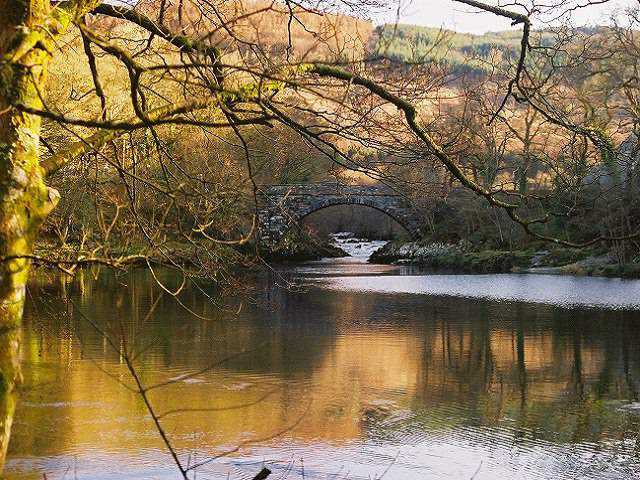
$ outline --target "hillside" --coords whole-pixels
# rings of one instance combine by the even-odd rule
[[[379,56],[402,62],[413,62],[436,61],[449,68],[455,73],[486,73],[491,67],[489,60],[499,58],[505,62],[515,61],[519,55],[521,36],[521,30],[510,30],[476,35],[435,28],[404,24],[385,24],[378,27],[373,31],[369,46],[373,55]],[[535,31],[532,36],[537,44],[550,44],[554,34],[550,31]]]
[[[175,4],[169,3],[164,14],[164,23],[173,31],[183,30],[189,33],[203,36],[213,44],[226,49],[238,49],[242,51],[257,47],[267,54],[280,56],[288,52],[298,58],[313,59],[360,59],[365,51],[365,46],[372,36],[373,24],[366,20],[352,16],[329,11],[319,11],[294,5],[291,9],[283,2],[266,0],[226,0],[215,2],[179,2]],[[159,0],[141,0],[136,7],[153,17],[159,10]],[[229,37],[229,32],[223,24],[233,26],[233,38]]]

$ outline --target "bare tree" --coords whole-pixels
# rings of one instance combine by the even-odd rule
[[[276,123],[293,130],[321,155],[345,169],[418,190],[436,179],[464,187],[506,215],[533,237],[575,247],[638,236],[636,231],[606,232],[579,241],[546,233],[544,227],[553,218],[570,215],[578,202],[571,199],[549,206],[548,196],[514,187],[497,173],[509,170],[502,162],[503,146],[495,131],[476,129],[463,121],[443,129],[443,117],[432,96],[450,77],[440,64],[426,60],[402,66],[367,55],[361,32],[365,26],[340,14],[381,7],[375,0],[311,2],[269,1],[247,4],[220,1],[140,2],[134,7],[117,6],[95,0],[41,1],[0,0],[0,281],[0,460],[5,458],[15,404],[15,390],[20,381],[20,326],[30,265],[34,261],[48,262],[68,270],[90,262],[119,267],[132,263],[160,263],[181,268],[169,241],[176,237],[193,245],[203,238],[216,245],[244,244],[255,231],[255,219],[224,233],[215,229],[217,213],[238,203],[222,192],[227,163],[188,165],[171,138],[171,126],[179,125],[213,148],[232,139],[246,164],[246,174],[234,189],[250,195],[256,191],[252,146],[247,142],[248,132],[263,134]],[[583,163],[612,154],[612,145],[604,128],[594,123],[584,105],[570,109],[563,101],[568,82],[561,79],[568,65],[557,65],[559,58],[578,63],[581,51],[569,51],[561,31],[552,49],[545,42],[533,43],[531,17],[541,10],[566,16],[575,5],[508,4],[517,11],[472,0],[454,1],[506,19],[523,28],[516,59],[496,66],[501,72],[493,91],[494,104],[481,106],[488,124],[505,120],[524,146],[520,174],[526,181],[530,165],[534,121],[526,116],[524,129],[509,119],[512,102],[525,103],[544,121],[566,131],[572,160]],[[50,186],[57,172],[82,167],[104,186],[96,195],[101,243],[88,247],[89,232],[79,234],[81,248],[64,257],[35,252],[38,233],[60,201],[60,193]],[[78,93],[74,85],[62,90],[77,102],[72,107],[55,101],[60,79],[50,81],[51,65],[78,47],[84,56],[92,85]],[[492,158],[483,157],[486,174],[481,182],[459,141],[476,137],[490,147]],[[123,239],[133,232],[145,243],[134,252],[113,251],[106,244],[119,228]],[[199,260],[201,270],[214,271],[219,262],[218,254],[205,253]],[[566,162],[550,162],[560,180],[571,176]],[[58,217],[53,228],[64,240],[69,221]],[[583,171],[567,184],[581,192]],[[141,195],[153,198],[153,207],[145,210],[140,202]],[[154,175],[147,174],[152,162],[158,162]],[[128,148],[126,133],[136,147]],[[250,215],[245,209],[237,217]]]

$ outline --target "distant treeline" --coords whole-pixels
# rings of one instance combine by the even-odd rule
[[[458,32],[436,28],[404,24],[386,24],[376,27],[371,37],[370,48],[373,55],[400,62],[412,63],[437,62],[453,73],[485,75],[495,68],[496,60],[506,63],[516,63],[520,53],[521,29],[486,33],[479,35]],[[536,45],[552,45],[557,37],[558,33],[550,30],[539,30],[532,33]],[[584,35],[595,35],[605,27],[579,28]]]

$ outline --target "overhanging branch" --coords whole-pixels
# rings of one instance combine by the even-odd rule
[[[168,105],[151,110],[147,114],[148,119],[154,123],[141,122],[137,116],[123,122],[96,122],[101,130],[85,139],[75,143],[68,148],[44,160],[41,165],[47,176],[57,171],[70,161],[91,150],[99,148],[125,132],[140,128],[145,128],[170,117],[208,107],[212,105],[211,101],[202,100],[183,104],[177,107],[173,105]],[[16,106],[24,111],[31,113],[58,120],[57,115],[44,111],[34,111],[24,106]],[[91,122],[78,121],[86,126],[96,126]]]
[[[156,22],[149,17],[134,9],[128,7],[118,6],[103,3],[92,10],[92,13],[123,19],[135,24],[153,34],[172,44],[183,52],[188,53],[196,52],[209,57],[213,64],[214,74],[219,86],[223,85],[223,76],[222,67],[216,64],[220,59],[220,53],[219,49],[203,42],[196,41],[186,36],[173,33],[165,26],[160,23]]]
[[[532,227],[537,224],[544,223],[547,219],[539,219],[529,220],[521,217],[517,212],[519,205],[503,201],[495,197],[495,192],[487,189],[476,183],[468,177],[464,173],[437,142],[421,127],[417,119],[417,110],[411,103],[397,96],[372,80],[329,65],[311,64],[308,68],[309,72],[322,77],[332,78],[345,81],[351,84],[362,86],[374,94],[394,105],[402,111],[409,127],[416,136],[428,147],[430,151],[462,185],[487,200],[490,205],[504,209],[512,220],[520,225],[526,233],[538,239],[551,242],[568,247],[577,248],[584,248],[603,241],[613,241],[628,240],[634,238],[640,238],[640,230],[629,235],[617,237],[600,235],[585,242],[577,243],[538,233]]]
[[[462,3],[496,15],[511,19],[513,25],[523,24],[523,29],[520,44],[520,52],[515,75],[509,82],[507,86],[507,90],[499,107],[493,114],[488,124],[491,124],[504,108],[508,100],[513,94],[514,87],[519,86],[521,77],[525,67],[526,58],[529,47],[529,40],[531,29],[531,23],[530,18],[526,15],[511,11],[500,7],[488,5],[475,0],[452,0],[455,2]]]

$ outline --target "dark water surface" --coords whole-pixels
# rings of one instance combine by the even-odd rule
[[[31,286],[24,334],[25,386],[17,414],[5,476],[10,479],[164,479],[179,478],[140,397],[126,388],[133,385],[121,351],[138,351],[135,363],[143,385],[171,382],[148,392],[165,429],[185,463],[194,464],[239,447],[237,451],[197,468],[197,478],[251,478],[265,463],[275,472],[271,478],[348,479],[536,479],[640,479],[640,311],[640,282],[547,276],[496,275],[482,276],[423,275],[396,267],[370,266],[351,259],[305,265],[283,273],[303,279],[309,286],[302,291],[288,291],[274,285],[285,282],[277,277],[258,282],[254,304],[228,300],[226,309],[214,306],[207,296],[212,290],[189,287],[180,297],[185,307],[206,318],[197,318],[162,292],[148,272],[83,274],[71,282],[58,277],[41,278]],[[115,339],[115,350],[91,322]],[[162,277],[171,287],[180,282],[165,272]]]

